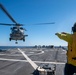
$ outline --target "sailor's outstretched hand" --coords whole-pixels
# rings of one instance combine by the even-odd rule
[[[58,33],[55,33],[56,36]]]
[[[55,33],[55,35],[62,34],[66,34],[66,32],[63,32],[59,33]]]
[[[66,34],[66,32],[61,32],[61,34]]]

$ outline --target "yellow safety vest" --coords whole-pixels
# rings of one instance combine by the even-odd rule
[[[59,34],[58,32],[57,36],[61,39],[66,41],[67,43],[68,41],[68,45],[67,58],[67,62],[68,64],[72,64],[72,65],[76,66],[76,32],[73,34],[68,34],[70,33],[63,34]]]

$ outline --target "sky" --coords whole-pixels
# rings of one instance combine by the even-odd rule
[[[0,2],[6,9],[9,13],[16,21],[18,23],[24,24],[23,28],[24,27],[27,31],[25,31],[25,34],[28,34],[28,37],[25,38],[25,42],[21,41],[18,41],[18,45],[17,43],[16,45],[14,40],[10,41],[9,40],[10,35],[9,37],[9,35],[11,32],[10,28],[12,27],[8,26],[0,26],[0,46],[25,46],[42,45],[48,45],[63,46],[67,46],[67,42],[65,42],[65,41],[58,38],[55,34],[55,33],[60,32],[58,33],[65,32],[72,34],[71,33],[71,29],[74,24],[76,21],[76,0],[0,0]],[[4,12],[0,9],[0,23],[13,23]],[[55,24],[45,25],[33,25],[31,24],[42,23],[48,23],[50,22],[55,22]]]

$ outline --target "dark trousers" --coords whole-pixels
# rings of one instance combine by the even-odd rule
[[[64,71],[64,75],[74,75],[72,74],[76,73],[76,66],[74,66],[70,64],[66,63],[65,66]]]

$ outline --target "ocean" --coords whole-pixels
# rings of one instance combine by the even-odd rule
[[[0,46],[0,50],[5,50],[18,48],[37,48],[34,46]],[[55,48],[59,48],[60,47],[66,50],[68,50],[67,46],[54,46]],[[45,48],[46,48],[46,47],[45,46]]]

